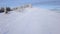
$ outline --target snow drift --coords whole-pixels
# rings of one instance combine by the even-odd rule
[[[35,8],[26,8],[23,12],[15,11],[11,11],[10,14],[5,14],[1,13],[0,16],[0,34],[60,34],[60,13],[53,12],[46,9],[44,9],[33,7]]]

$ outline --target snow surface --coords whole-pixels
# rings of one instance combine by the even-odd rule
[[[10,12],[10,14],[8,14],[0,13],[0,34],[60,34],[60,13],[53,12],[49,10],[45,9],[38,8],[34,7],[35,8],[26,8],[23,12],[15,11]]]

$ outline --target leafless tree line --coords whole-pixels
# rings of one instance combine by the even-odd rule
[[[28,5],[25,5],[18,7],[12,9],[9,7],[1,7],[0,9],[0,13],[1,13],[5,12],[6,14],[11,11],[18,10],[23,10],[28,7],[30,7],[31,9],[32,5],[30,4],[26,4]]]

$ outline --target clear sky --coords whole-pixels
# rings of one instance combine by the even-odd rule
[[[27,4],[25,3],[29,4],[27,3],[38,4],[53,4],[60,5],[60,0],[0,0],[0,7],[3,6],[1,7],[5,6],[14,7],[15,6],[19,6],[23,4]]]

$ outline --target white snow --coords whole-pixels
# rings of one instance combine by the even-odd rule
[[[40,9],[42,8],[33,7],[35,8],[27,8],[22,12],[17,11],[13,11],[9,14],[7,14],[1,13],[0,16],[0,34],[60,34],[60,13],[53,12],[49,10],[45,9]]]

